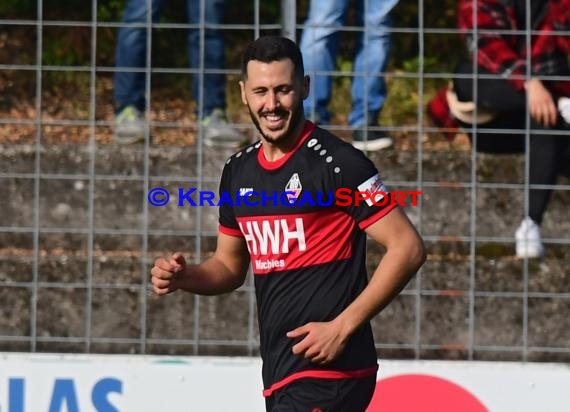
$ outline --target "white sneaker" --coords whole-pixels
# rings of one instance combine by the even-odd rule
[[[538,258],[543,256],[544,250],[541,239],[541,235],[539,226],[530,217],[526,217],[521,223],[515,233],[516,243],[516,255],[520,258]]]
[[[145,124],[142,115],[139,110],[132,106],[127,106],[116,116],[115,137],[115,141],[120,144],[132,144],[141,142],[144,142],[145,136]]]
[[[561,97],[558,101],[558,109],[561,116],[567,124],[570,124],[570,98],[565,97]]]
[[[366,136],[363,130],[358,129],[353,132],[353,141],[352,143],[354,147],[362,151],[376,151],[384,149],[389,147],[393,145],[393,141],[391,137],[381,131],[375,130],[369,130]]]

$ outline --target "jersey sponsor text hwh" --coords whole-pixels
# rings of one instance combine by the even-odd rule
[[[293,219],[281,218],[273,220],[262,219],[260,220],[250,220],[238,223],[243,234],[250,252],[253,256],[273,254],[275,255],[280,254],[289,253],[290,249],[290,242],[296,240],[299,252],[306,251],[306,243],[304,227],[302,218],[298,217]]]

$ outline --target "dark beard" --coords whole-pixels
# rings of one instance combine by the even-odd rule
[[[303,122],[303,116],[304,116],[302,104],[299,104],[293,111],[291,117],[289,128],[284,135],[278,138],[273,138],[264,134],[257,118],[254,114],[248,104],[248,110],[250,114],[251,119],[258,131],[263,137],[267,142],[274,144],[281,144],[289,142],[298,138],[298,137],[293,134],[297,129],[300,122]]]

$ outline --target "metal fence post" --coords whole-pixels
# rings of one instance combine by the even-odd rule
[[[283,23],[282,35],[296,41],[296,0],[281,0],[281,8]]]

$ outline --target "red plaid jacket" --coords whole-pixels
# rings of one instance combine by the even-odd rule
[[[477,64],[492,73],[499,74],[506,78],[519,90],[523,89],[527,74],[527,60],[529,48],[527,44],[527,36],[524,32],[525,27],[517,22],[514,0],[460,0],[458,6],[458,26],[468,42],[469,51],[473,53],[476,49]],[[530,58],[530,75],[535,76],[559,76],[568,73],[568,57],[570,53],[570,0],[548,0],[547,10],[541,13],[532,30],[538,32],[531,35]],[[545,85],[557,96],[570,96],[570,81],[545,81]],[[522,32],[515,33],[516,29]]]
[[[527,58],[529,49],[525,30],[517,22],[515,6],[515,0],[458,0],[458,25],[468,44],[468,49],[473,54],[476,49],[477,64],[491,73],[495,73],[507,79],[519,90],[523,90],[527,74]],[[548,8],[537,20],[531,37],[530,54],[530,76],[568,76],[568,57],[570,53],[570,0],[548,0]],[[458,129],[458,124],[450,112],[446,96],[447,86],[434,96],[427,105],[427,112],[436,126],[441,127],[450,140]],[[554,81],[544,81],[546,87],[550,89],[555,98],[562,96],[570,97],[570,79]]]

